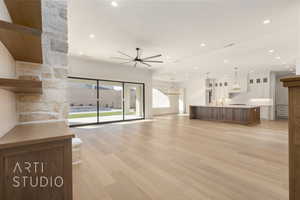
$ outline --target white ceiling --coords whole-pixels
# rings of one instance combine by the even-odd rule
[[[297,7],[299,3],[295,0],[115,0],[120,6],[113,7],[110,0],[71,0],[69,4],[69,31],[70,55],[89,57],[93,59],[115,62],[111,57],[118,56],[119,50],[135,56],[135,48],[139,47],[143,49],[144,56],[149,56],[157,54],[163,54],[164,64],[153,64],[154,78],[168,81],[171,77],[178,81],[186,80],[192,75],[202,75],[209,71],[216,76],[232,72],[234,67],[238,66],[240,70],[246,71],[263,69],[280,70],[286,69],[286,65],[293,65],[297,56]],[[270,19],[271,23],[266,25],[262,23],[266,19]],[[233,47],[223,48],[230,43],[235,43]],[[90,39],[89,34],[94,34],[96,38]],[[272,55],[268,52],[272,49],[276,50]],[[201,47],[201,43],[206,43],[205,47]],[[130,64],[123,67],[132,67]],[[81,51],[85,55],[79,55]],[[280,55],[280,60],[276,59]],[[229,61],[224,64],[224,60]]]

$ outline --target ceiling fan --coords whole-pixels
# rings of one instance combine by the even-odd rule
[[[111,57],[114,59],[123,60],[125,61],[119,64],[122,64],[133,63],[135,68],[136,66],[137,68],[137,64],[142,64],[150,68],[152,66],[148,63],[163,63],[163,61],[151,60],[152,59],[157,58],[163,56],[160,54],[148,57],[142,58],[142,52],[140,48],[136,48],[137,53],[136,57],[133,57],[127,54],[120,51],[118,51],[118,53],[126,57]]]

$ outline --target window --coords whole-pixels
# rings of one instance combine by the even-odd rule
[[[68,82],[68,98],[70,105],[68,120],[70,126],[107,123],[108,122],[122,121],[138,119],[144,119],[144,83],[131,83],[119,81],[111,81],[96,79],[87,79],[83,78],[69,77]]]
[[[263,83],[267,83],[268,82],[268,78],[263,78]]]
[[[258,78],[257,80],[256,78],[256,83],[260,83],[261,81],[262,80]]]
[[[250,79],[250,84],[253,84],[254,82],[254,80],[252,79]]]
[[[219,83],[219,86],[222,87],[222,83]]]
[[[157,89],[153,88],[152,91],[152,107],[155,108],[166,108],[170,107],[170,101],[168,96],[166,95],[161,91]]]
[[[228,83],[226,82],[224,82],[224,86],[228,86]]]

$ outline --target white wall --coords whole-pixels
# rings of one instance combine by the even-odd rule
[[[121,81],[134,82],[145,83],[145,118],[152,118],[152,72],[145,68],[136,68],[128,66],[93,60],[71,56],[69,58],[69,76],[79,77],[100,79]]]
[[[205,105],[206,103],[206,89],[205,80],[206,79],[198,77],[200,78],[191,78],[187,81],[183,83],[183,85],[185,89],[185,98],[186,112],[189,113],[189,106],[192,105]]]
[[[154,116],[170,114],[178,114],[179,112],[179,95],[168,95],[170,103],[170,107],[166,108],[152,108],[152,113]],[[153,88],[160,89],[158,90],[165,91],[169,89],[167,88],[174,87],[174,85],[177,89],[178,85],[170,82],[160,81],[156,81],[156,80],[152,82]]]
[[[11,92],[4,90],[0,89],[0,137],[7,133],[7,132],[17,124],[16,103],[15,94]],[[3,78],[14,78],[15,76],[15,62],[3,44],[0,41],[0,77]],[[0,18],[1,20],[10,21],[10,17],[9,16],[3,1],[4,0],[0,0]]]
[[[283,85],[281,81],[279,80],[283,77],[286,77],[284,76],[277,76],[276,79],[276,104],[288,105],[288,90],[285,86],[284,88]]]

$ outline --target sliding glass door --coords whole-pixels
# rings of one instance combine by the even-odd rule
[[[125,114],[124,118],[127,119],[139,119],[144,117],[144,96],[143,91],[144,93],[143,87],[144,86],[140,84],[126,83],[124,85],[124,104],[125,110],[124,108]]]
[[[144,83],[132,83],[119,81],[115,81],[95,79],[89,79],[73,77],[70,77],[68,81],[68,94],[70,105],[70,110],[68,119],[70,127],[71,126],[94,124],[122,121],[141,119],[144,119]]]
[[[102,122],[110,122],[123,120],[123,84],[118,82],[103,81],[99,81],[99,121]]]
[[[70,104],[68,120],[70,125],[76,125],[96,123],[98,122],[97,113],[97,81],[93,80],[71,79],[69,79],[68,84],[68,100]]]

